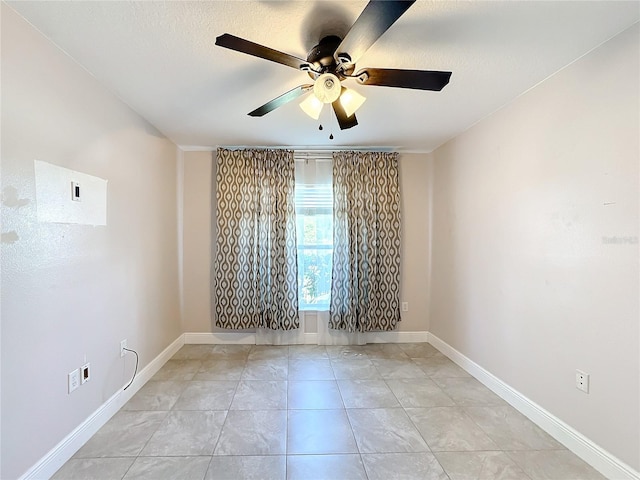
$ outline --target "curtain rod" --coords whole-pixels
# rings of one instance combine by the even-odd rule
[[[347,146],[331,148],[329,147],[310,147],[282,146],[249,146],[236,145],[232,146],[221,146],[219,147],[232,150],[235,149],[273,149],[277,150],[281,149],[286,150],[292,150],[296,152],[307,153],[331,153],[335,151],[354,151],[377,152],[392,152],[400,150],[396,147],[382,146]]]
[[[318,151],[322,152],[345,151],[367,151],[390,152],[397,152],[401,154],[428,154],[433,152],[433,150],[404,148],[399,146],[394,147],[386,146],[344,146],[329,148],[325,146],[321,147],[299,146],[273,146],[233,145],[205,146],[190,146],[178,145],[178,148],[184,152],[189,152],[216,151],[217,147],[231,150],[238,149],[248,149],[252,148],[261,149],[287,149],[297,151]]]

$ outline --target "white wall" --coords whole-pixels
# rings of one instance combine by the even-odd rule
[[[635,25],[434,152],[433,261],[430,328],[431,332],[632,467],[640,470],[640,402],[638,225],[639,126],[639,28]],[[586,395],[574,387],[575,369],[591,373],[591,393]]]
[[[184,327],[186,332],[201,332],[224,331],[214,326],[211,317],[210,293],[211,283],[210,269],[211,255],[211,226],[212,166],[216,152],[184,152],[184,159],[184,313]],[[402,301],[409,302],[409,312],[403,312],[399,331],[427,331],[427,297],[423,294],[428,288],[429,217],[427,208],[429,197],[428,186],[431,161],[429,154],[402,154],[399,161],[403,227],[402,238],[402,260],[401,295]],[[316,332],[314,324],[307,332]]]
[[[1,8],[2,72],[2,235],[2,413],[2,479],[18,478],[127,382],[133,372],[134,357],[119,358],[119,341],[127,337],[129,346],[140,353],[141,369],[182,333],[178,297],[176,201],[176,147],[100,85],[65,54],[59,51],[3,3]],[[107,180],[107,226],[37,222],[36,203],[47,200],[36,196],[33,162],[37,159]],[[91,365],[91,380],[72,393],[67,394],[67,373],[82,366],[86,359]]]

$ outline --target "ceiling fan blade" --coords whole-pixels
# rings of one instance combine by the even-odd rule
[[[366,85],[374,85],[424,90],[440,91],[449,83],[452,72],[434,71],[412,70],[370,68],[366,68],[361,70],[355,75],[359,83]]]
[[[216,38],[215,44],[219,46],[258,57],[298,69],[303,65],[308,65],[307,61],[296,57],[232,35],[226,33]]]
[[[358,124],[355,113],[348,117],[340,101],[340,97],[332,103],[333,109],[339,124],[341,130],[352,128]],[[341,95],[347,89],[343,86]]]
[[[249,113],[248,115],[254,117],[260,117],[291,101],[292,101],[309,91],[313,89],[313,85],[308,84],[299,86],[281,95]]]
[[[356,63],[361,56],[375,43],[382,34],[396,22],[416,0],[403,1],[405,0],[382,1],[378,0],[371,0],[367,5],[349,31],[336,50],[334,57],[339,64],[344,62],[343,58],[350,58],[350,63]]]

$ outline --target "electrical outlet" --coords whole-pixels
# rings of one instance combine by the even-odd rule
[[[589,393],[589,374],[586,373],[579,370],[576,370],[576,388],[586,393]]]
[[[408,302],[402,302],[401,306],[402,310],[402,311],[406,312],[409,311],[409,306]]]
[[[90,363],[87,363],[81,367],[81,384],[83,384],[90,380]]]
[[[80,183],[78,182],[73,181],[71,182],[72,186],[72,201],[76,201],[79,202],[81,201],[80,194]]]
[[[80,374],[79,369],[75,369],[75,370],[69,373],[68,376],[68,393],[70,393],[77,389],[80,384]]]
[[[120,343],[120,357],[124,357],[126,353],[125,349],[127,348],[127,341],[126,339],[122,339]]]

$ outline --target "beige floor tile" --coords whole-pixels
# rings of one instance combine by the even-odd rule
[[[518,451],[508,452],[508,454],[529,476],[533,480],[603,480],[606,478],[567,449],[557,451]]]
[[[428,343],[406,343],[402,344],[397,344],[405,353],[408,357],[413,358],[423,358],[432,356],[440,352],[437,349]]]
[[[289,353],[289,346],[279,346],[257,345],[253,345],[248,355],[248,360],[255,360],[278,359],[288,359]]]
[[[199,360],[168,360],[165,364],[152,378],[152,380],[159,381],[163,380],[168,381],[168,380],[175,381],[191,381],[200,368],[202,362]]]
[[[171,411],[167,416],[141,452],[141,456],[182,456],[211,455],[219,435],[226,416],[226,411]]]
[[[329,359],[328,353],[325,346],[319,345],[289,345],[289,359]]]
[[[112,418],[94,435],[88,441],[73,457],[78,458],[117,457],[137,456],[168,414],[165,410],[152,412],[146,411],[125,411],[121,410]]]
[[[382,377],[386,379],[391,378],[425,378],[426,374],[418,365],[406,359],[390,358],[373,358],[372,362]]]
[[[123,480],[172,480],[176,479],[187,480],[202,480],[208,468],[211,458],[210,456],[203,456],[193,457],[185,456],[183,457],[138,457],[125,476]]]
[[[338,384],[345,408],[384,408],[401,407],[395,396],[384,380],[338,380]]]
[[[290,380],[288,383],[288,408],[292,410],[307,409],[340,409],[344,407],[338,386],[335,381],[302,381]]]
[[[204,345],[199,344],[195,345],[185,345],[170,359],[175,360],[202,360],[207,358],[211,353],[214,347],[213,345]]]
[[[286,476],[286,459],[284,455],[257,456],[244,455],[240,456],[213,456],[204,480],[285,480]]]
[[[217,445],[214,451],[214,455],[277,455],[286,453],[287,431],[287,410],[268,410],[252,411],[230,410],[228,414]]]
[[[407,413],[426,441],[432,451],[498,450],[497,446],[481,428],[477,426],[461,407],[434,407],[430,408],[406,408]]]
[[[449,480],[443,469],[432,453],[425,452],[423,453],[398,453],[364,454],[362,456],[363,460],[369,480]]]
[[[105,480],[122,479],[127,471],[133,463],[135,459],[133,456],[128,458],[102,458],[72,459],[65,463],[53,476],[51,480],[85,480],[89,479],[96,480]]]
[[[223,360],[246,360],[248,357],[252,349],[253,345],[220,344],[222,345],[214,345],[210,354],[209,358]]]
[[[430,377],[471,377],[468,373],[461,368],[445,356],[439,353],[425,358],[413,358],[412,361],[416,364]]]
[[[451,480],[530,480],[530,477],[504,452],[498,451],[488,452],[436,452],[435,456],[443,467]]]
[[[354,453],[358,452],[352,431],[345,410],[290,410],[288,417],[287,454],[325,454]]]
[[[453,400],[429,378],[418,378],[416,379],[387,379],[386,383],[394,394],[402,406],[406,408],[417,407],[450,406],[454,405]]]
[[[340,454],[338,455],[291,455],[287,456],[287,480],[368,480],[359,454]]]
[[[264,381],[242,380],[239,383],[230,407],[231,410],[285,410],[287,407],[287,382],[282,380],[274,381]]]
[[[344,379],[355,380],[382,379],[380,374],[371,361],[371,360],[366,357],[355,357],[352,359],[347,358],[333,359],[331,362],[332,368],[336,379],[340,380]]]
[[[167,411],[172,408],[182,393],[185,387],[185,382],[167,381],[149,381],[123,406],[122,410],[141,411],[166,410]]]
[[[399,344],[372,343],[362,346],[367,355],[371,359],[391,359],[408,360],[409,358],[405,352],[400,348]]]
[[[430,450],[424,440],[403,409],[397,408],[393,409],[348,409],[347,411],[360,453],[388,453],[421,452]]]
[[[335,379],[330,360],[328,358],[324,359],[320,358],[306,358],[294,357],[289,360],[288,378],[291,380],[331,380]]]
[[[565,449],[562,445],[523,415],[510,406],[498,407],[464,407],[465,412],[473,419],[502,450],[552,450]]]
[[[242,375],[243,380],[288,380],[288,357],[283,357],[283,358],[248,360]]]
[[[330,359],[334,360],[357,359],[361,359],[368,358],[365,350],[364,346],[356,345],[352,345],[348,346],[326,346],[326,350],[328,355]]]
[[[210,358],[202,361],[198,371],[193,378],[193,380],[200,381],[231,380],[239,380],[241,377],[246,365],[247,361],[243,359],[227,360],[219,360]]]
[[[238,384],[238,381],[191,381],[186,384],[181,395],[174,405],[172,410],[228,410],[232,400]]]
[[[452,398],[456,405],[463,406],[507,406],[507,403],[474,378],[470,377],[465,378],[459,377],[433,377],[433,381],[450,397]]]

